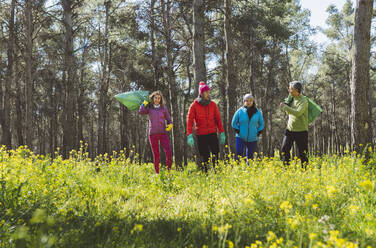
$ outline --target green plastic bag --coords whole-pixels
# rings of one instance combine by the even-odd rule
[[[308,101],[308,123],[311,124],[319,114],[323,111],[321,107],[314,102],[313,100],[306,96],[305,96]],[[293,98],[289,93],[289,96],[284,100],[285,104],[290,106],[293,100]]]
[[[117,100],[127,107],[128,109],[132,111],[134,110],[138,110],[140,106],[145,100],[149,101],[149,92],[147,91],[143,91],[139,90],[141,91],[133,91],[125,92],[118,94],[114,96]]]
[[[308,123],[311,124],[319,114],[323,111],[321,107],[314,102],[313,100],[308,97],[306,97],[308,101]]]

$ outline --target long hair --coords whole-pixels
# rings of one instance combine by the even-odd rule
[[[165,105],[165,101],[161,91],[157,90],[159,91],[156,91],[152,92],[150,96],[149,95],[152,104],[154,104],[154,98],[157,94],[158,95],[161,97],[160,105],[163,106]]]

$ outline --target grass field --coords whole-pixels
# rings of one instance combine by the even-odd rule
[[[285,169],[278,158],[267,158],[249,163],[221,162],[216,173],[202,174],[192,162],[183,172],[173,170],[169,175],[164,169],[160,175],[155,175],[152,164],[133,164],[123,153],[99,157],[94,160],[89,159],[84,151],[72,152],[70,159],[64,160],[59,155],[54,159],[33,154],[21,147],[17,150],[0,149],[0,247],[253,247],[376,247],[376,210],[375,167],[376,153],[366,164],[355,154],[336,156],[311,157],[309,168],[303,172],[298,164]]]

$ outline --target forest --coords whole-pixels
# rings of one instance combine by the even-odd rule
[[[136,247],[263,248],[376,248],[376,154],[375,150],[376,72],[376,39],[373,0],[348,1],[341,7],[330,5],[327,9],[326,29],[310,25],[311,13],[297,0],[14,0],[0,0],[0,247],[22,248],[79,247],[123,248]],[[211,101],[206,100],[221,117],[224,133],[220,126],[220,157],[214,170],[202,172],[197,160],[197,147],[187,130],[187,115],[192,102],[205,94],[209,86]],[[162,109],[172,117],[168,124],[172,155],[166,158],[167,169],[155,161],[150,146],[147,110],[145,101],[140,107],[140,112],[126,107],[114,97],[125,92],[152,92],[161,91],[166,104]],[[292,114],[282,102],[289,96],[294,97],[292,104],[305,100],[296,93],[298,88],[323,110],[308,128],[308,164],[293,157],[288,166],[279,155],[285,132],[300,133],[285,129]],[[253,160],[233,157],[237,145],[232,120],[238,108],[253,101],[259,110],[249,117],[248,109],[244,112],[249,124],[250,118],[263,118],[264,127],[256,132],[257,155]],[[325,41],[313,37],[318,34],[324,34]],[[292,81],[301,82],[292,89]]]
[[[139,154],[142,161],[150,161],[152,157],[147,135],[147,118],[129,110],[114,99],[115,94],[135,90],[162,91],[174,124],[170,135],[175,163],[180,166],[193,158],[194,150],[186,145],[186,115],[191,102],[197,97],[199,82],[204,80],[212,89],[212,98],[219,106],[227,138],[226,147],[221,147],[223,154],[234,152],[235,134],[231,127],[231,120],[234,113],[242,104],[242,96],[250,92],[254,95],[257,107],[261,109],[265,120],[265,127],[258,146],[258,153],[271,157],[280,148],[286,124],[287,116],[278,108],[279,104],[288,94],[287,88],[290,81],[298,80],[304,83],[304,93],[323,108],[323,112],[309,129],[309,149],[312,154],[342,154],[356,144],[374,142],[375,133],[372,128],[375,124],[375,60],[374,54],[375,40],[374,27],[370,26],[368,43],[370,47],[368,80],[362,80],[362,86],[352,93],[352,61],[354,47],[355,5],[348,0],[341,10],[333,5],[328,7],[327,29],[323,30],[310,26],[310,12],[294,0],[256,0],[252,1],[234,0],[219,1],[215,0],[160,0],[139,1],[113,0],[109,1],[83,0],[2,0],[0,10],[0,78],[1,144],[13,149],[26,144],[31,151],[40,154],[53,154],[58,151],[67,157],[70,151],[84,145],[91,157],[115,151],[125,150],[127,154]],[[313,40],[311,35],[322,31],[330,42],[326,45]],[[352,123],[368,128],[359,134],[359,127]],[[365,114],[355,119],[355,113],[359,111]],[[355,102],[362,106],[355,111]]]

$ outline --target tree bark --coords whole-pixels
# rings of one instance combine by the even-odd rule
[[[26,145],[32,150],[33,136],[34,129],[33,124],[33,72],[32,74],[33,68],[33,28],[32,1],[34,0],[27,0],[26,3],[25,16],[26,14],[26,40],[25,63],[25,84],[26,92],[25,122],[26,122],[25,129]]]
[[[129,153],[130,146],[129,145],[129,137],[128,133],[130,129],[128,125],[129,119],[129,111],[125,106],[121,106],[120,109],[120,121],[121,121],[120,125],[121,135],[120,139],[121,145],[121,149],[125,149],[125,152],[127,156]]]
[[[56,101],[57,103],[56,94],[57,89],[56,84],[56,79],[52,76],[51,75],[47,90],[49,97],[49,101],[48,116],[49,120],[48,121],[49,135],[48,140],[49,138],[49,146],[48,151],[53,157],[55,150],[56,152],[57,129],[58,123],[57,116],[57,112]],[[54,68],[50,70],[54,70],[50,73],[55,73],[55,68]]]
[[[271,50],[270,61],[267,67],[268,71],[266,82],[265,94],[263,108],[263,113],[265,125],[264,129],[262,133],[263,140],[262,145],[263,143],[263,152],[269,156],[272,156],[271,151],[272,141],[271,136],[272,138],[272,131],[273,109],[271,106],[275,106],[270,102],[273,102],[273,93],[275,85],[275,69],[276,61],[278,61],[279,52],[278,50],[278,46],[274,40]]]
[[[188,80],[188,92],[184,95],[183,110],[183,114],[184,130],[186,130],[187,126],[186,118],[187,114],[187,106],[189,98],[191,94],[192,78],[192,77],[190,69],[190,58],[191,52],[189,49],[188,53],[186,65],[186,69]],[[187,139],[185,134],[184,137],[183,145],[184,161],[184,166],[187,166],[188,164],[188,156],[187,150],[188,152]]]
[[[63,133],[63,155],[65,158],[69,156],[70,151],[75,148],[76,132],[75,93],[75,65],[73,45],[73,22],[72,24],[73,10],[72,8],[73,4],[73,0],[62,0],[64,21],[65,34],[64,55],[64,63],[66,76],[66,80],[64,83],[65,93],[64,110]]]
[[[150,7],[150,28],[150,39],[152,51],[151,52],[152,58],[153,72],[154,88],[156,91],[159,86],[159,83],[161,75],[159,60],[157,55],[156,44],[156,34],[155,15],[155,6],[156,0],[151,0]]]
[[[230,133],[229,132],[229,128],[232,129],[232,126],[229,127],[227,124],[229,119],[231,118],[231,122],[233,117],[228,117],[227,111],[228,107],[227,92],[227,83],[226,81],[222,81],[220,85],[220,89],[219,90],[221,98],[222,118],[224,129],[226,134]],[[227,69],[225,59],[225,49],[224,40],[222,40],[221,45],[221,58],[220,62],[222,67],[221,74],[222,78],[226,78],[227,73]],[[226,155],[228,155],[230,149],[224,149],[223,151],[222,149],[221,159],[224,159]]]
[[[19,80],[16,80],[16,100],[15,98],[16,104],[16,121],[15,126],[17,134],[17,145],[20,146],[26,144],[24,143],[23,126],[24,126],[23,115],[22,111],[23,107],[23,103],[22,99],[24,95],[23,94],[21,83],[22,82],[19,78]],[[21,71],[19,69],[19,59],[18,61],[17,57],[15,62],[16,66],[15,67],[17,71]],[[25,122],[28,124],[30,123]]]
[[[86,89],[85,82],[85,75],[86,77],[85,68],[86,64],[87,48],[84,48],[84,49],[82,53],[82,60],[80,64],[80,77],[78,89],[77,108],[77,113],[78,117],[77,124],[77,144],[81,141],[85,141],[84,134],[83,136],[84,124],[84,119],[87,108],[84,102]]]
[[[193,58],[194,80],[194,95],[196,96],[198,95],[199,83],[201,81],[206,81],[206,76],[205,55],[205,35],[204,30],[205,20],[205,16],[204,12],[205,8],[204,1],[202,0],[193,0]]]
[[[111,1],[105,1],[106,13],[105,20],[104,43],[104,59],[102,65],[102,72],[100,89],[99,94],[99,100],[98,123],[98,138],[97,153],[98,155],[107,152],[107,139],[106,135],[107,131],[106,129],[107,113],[107,96],[109,85],[110,68],[111,58],[110,60],[111,52],[111,48],[109,42],[109,19],[110,15]]]
[[[12,0],[11,4],[9,24],[9,36],[7,44],[8,45],[7,52],[7,68],[5,84],[4,92],[3,96],[4,98],[2,113],[2,136],[1,141],[2,145],[8,146],[6,147],[10,150],[12,147],[11,120],[11,105],[12,85],[14,85],[15,78],[14,65],[14,57],[15,35],[15,13],[16,1]]]
[[[351,124],[351,142],[354,149],[358,151],[361,149],[358,145],[366,145],[372,141],[372,137],[369,136],[369,130],[371,127],[371,123],[368,106],[368,95],[370,75],[369,71],[370,69],[370,34],[373,6],[373,0],[357,0],[355,14],[354,39],[351,87],[351,115],[352,119]]]
[[[235,109],[237,105],[237,97],[236,93],[237,83],[233,59],[232,49],[233,45],[232,36],[231,20],[232,12],[232,0],[224,0],[224,29],[226,48],[225,56],[226,74],[226,89],[227,97],[226,95],[227,105],[227,120],[227,124],[226,122],[228,132],[227,134],[228,142],[233,153],[235,151],[234,140],[235,133],[231,127],[231,121],[233,116],[235,112]]]
[[[165,0],[161,0],[162,11],[163,19],[164,33],[166,44],[166,49],[165,47],[167,62],[167,77],[169,88],[169,98],[171,106],[171,115],[174,126],[172,130],[173,135],[172,139],[175,162],[177,169],[181,169],[183,162],[183,146],[181,137],[183,136],[181,125],[179,110],[178,93],[178,88],[176,84],[175,74],[173,66],[174,66],[173,55],[173,45],[172,36],[171,17],[170,18],[171,11],[171,1],[169,0],[165,3]]]
[[[256,86],[255,80],[256,68],[255,64],[256,50],[254,36],[253,26],[251,26],[250,41],[250,55],[251,59],[250,68],[250,86],[251,92],[254,97],[256,97],[255,84]]]

